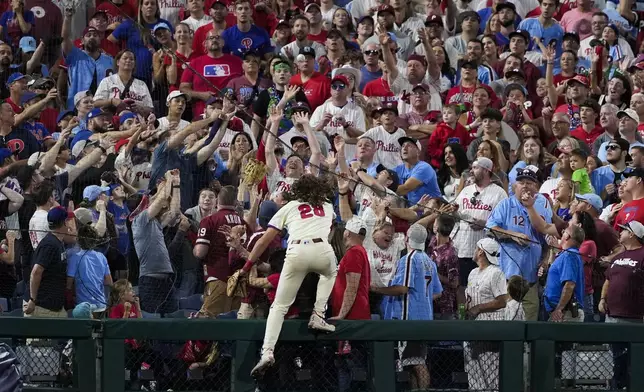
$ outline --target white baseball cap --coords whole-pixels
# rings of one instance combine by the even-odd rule
[[[414,224],[409,227],[406,234],[408,246],[413,249],[423,250],[424,251],[426,247],[427,233],[427,229],[419,224]]]
[[[171,100],[177,97],[183,96],[186,100],[187,103],[190,99],[190,98],[187,94],[183,93],[179,90],[175,90],[171,92],[168,95],[166,99],[166,103],[169,104]]]
[[[94,95],[88,90],[82,90],[84,91],[77,92],[74,96],[74,106],[77,106],[80,101],[84,98],[90,96],[88,97],[92,97]]]
[[[633,220],[629,222],[624,225],[617,225],[620,227],[633,233],[638,239],[643,240],[644,240],[644,226],[642,223]]]
[[[630,118],[634,121],[639,124],[640,120],[639,116],[635,110],[629,108],[619,111],[618,111],[617,115],[616,115],[618,119],[622,119],[621,118],[626,116]]]
[[[356,216],[355,216],[349,220],[346,224],[344,229],[352,233],[364,236],[366,235],[367,228],[365,222],[360,218]]]
[[[499,261],[498,259],[500,255],[500,246],[498,242],[491,238],[483,238],[477,242],[477,248],[481,249],[485,253],[488,260],[491,264],[498,265]]]
[[[35,166],[45,154],[44,152],[36,152],[32,154],[28,159],[27,165],[30,166]]]

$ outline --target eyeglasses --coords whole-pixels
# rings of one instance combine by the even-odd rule
[[[375,56],[380,54],[380,51],[378,50],[365,50],[364,53],[365,55],[370,56]]]
[[[621,148],[620,146],[615,144],[610,144],[612,145],[608,145],[606,148],[607,151],[616,150],[621,150]]]
[[[476,198],[480,195],[480,192],[479,191],[475,191],[475,192],[471,198],[470,199],[470,203],[473,205],[477,205],[479,202],[480,201]]]
[[[342,83],[336,83],[331,86],[332,89],[338,91],[344,90],[346,87],[346,85]]]

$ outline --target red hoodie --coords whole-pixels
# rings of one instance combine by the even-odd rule
[[[451,128],[446,122],[440,122],[430,137],[428,143],[427,152],[430,163],[435,169],[439,168],[443,160],[443,154],[446,144],[455,143],[459,144],[466,150],[471,141],[469,133],[462,124],[457,122],[455,129]]]

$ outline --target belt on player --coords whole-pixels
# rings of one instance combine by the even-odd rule
[[[290,244],[305,244],[309,242],[309,240],[293,240],[295,241],[291,241]],[[324,242],[324,240],[320,238],[314,238],[310,240],[313,243],[320,243]]]

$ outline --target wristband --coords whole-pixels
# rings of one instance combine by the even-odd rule
[[[32,297],[30,297],[29,300],[30,301],[34,302],[35,304],[36,300]]]
[[[99,145],[98,144],[98,148],[100,148],[100,149],[103,153],[107,153],[107,151],[103,146]]]
[[[180,189],[180,185],[172,185],[172,189],[178,188],[179,189]]]
[[[254,263],[252,261],[248,260],[247,260],[242,269],[246,272],[248,272],[252,267]]]
[[[342,193],[344,192],[339,192],[340,197],[341,196],[345,196],[348,195],[349,192],[348,191],[346,192]]]

